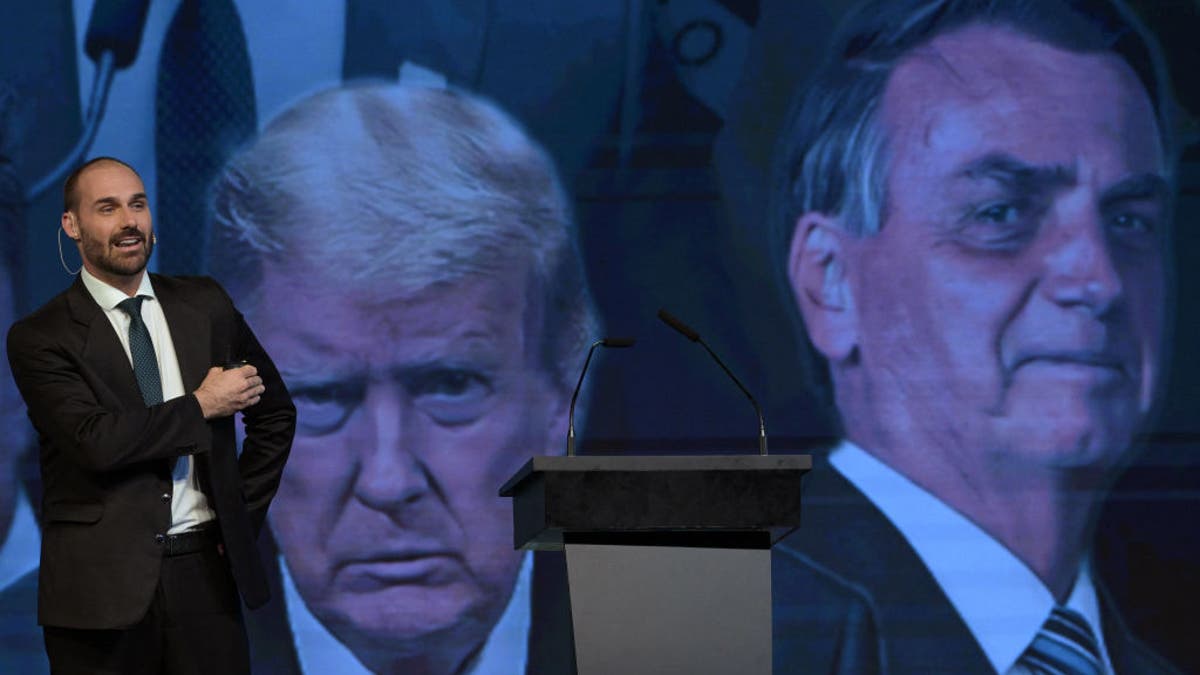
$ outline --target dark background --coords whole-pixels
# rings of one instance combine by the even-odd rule
[[[396,79],[405,61],[438,72],[451,84],[487,95],[517,117],[554,155],[574,200],[588,279],[608,335],[637,337],[636,349],[601,354],[593,365],[594,389],[581,452],[755,452],[757,427],[752,409],[704,352],[657,322],[654,311],[663,306],[696,328],[763,403],[773,452],[796,452],[816,448],[833,433],[826,414],[804,390],[794,328],[774,285],[761,239],[770,151],[791,92],[814,67],[845,4],[833,1],[745,0],[497,0],[321,1],[265,16],[264,3],[238,2],[252,66],[253,122],[258,128],[302,95],[360,78]],[[1133,630],[1188,671],[1200,672],[1194,607],[1200,604],[1200,443],[1200,320],[1191,303],[1200,282],[1200,93],[1199,4],[1193,0],[1143,0],[1130,4],[1164,44],[1181,110],[1182,155],[1175,237],[1178,301],[1167,397],[1143,452],[1116,485],[1097,531],[1097,558]],[[82,47],[91,1],[4,2],[7,32],[0,44],[0,150],[27,189],[65,157],[79,135],[93,68]],[[116,73],[109,107],[91,152],[126,158],[144,174],[151,197],[157,196],[154,88],[168,24],[180,2],[152,2],[145,38],[131,66]],[[54,241],[61,205],[58,185],[36,198],[3,234],[13,251],[18,316],[32,310],[68,284]],[[160,272],[203,272],[201,250],[187,255],[186,240],[202,241],[203,215],[164,223],[164,203],[154,205],[161,242],[177,262],[152,262]],[[32,453],[24,461],[26,479],[37,475]],[[291,58],[300,51],[325,68]]]

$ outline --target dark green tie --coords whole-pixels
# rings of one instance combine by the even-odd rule
[[[147,407],[163,402],[163,398],[160,374],[154,349],[148,330],[142,318],[140,311],[144,296],[135,296],[118,303],[118,307],[131,317],[128,334],[130,350],[134,372],[145,403]]]

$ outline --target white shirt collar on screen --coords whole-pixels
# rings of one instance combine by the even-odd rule
[[[842,441],[829,457],[834,467],[873,502],[906,538],[949,599],[998,673],[1025,673],[1014,665],[1030,644],[1055,605],[1053,596],[1031,569],[1004,546],[969,519],[850,441]],[[1101,627],[1099,606],[1088,563],[1083,564],[1066,606],[1081,613],[1095,632],[1107,672],[1112,672]]]

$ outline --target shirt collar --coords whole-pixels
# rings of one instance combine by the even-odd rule
[[[80,273],[81,279],[85,287],[91,296],[104,311],[111,311],[116,309],[118,304],[129,297],[125,293],[98,279],[94,276],[84,266]],[[143,272],[139,287],[135,295],[156,298],[150,279],[149,273]]]
[[[512,594],[503,614],[489,635],[483,647],[466,669],[466,674],[481,674],[499,672],[524,672],[526,667],[528,638],[531,621],[532,556],[525,552]],[[311,613],[297,590],[284,559],[281,555],[279,559],[288,619],[302,673],[340,673],[344,675],[371,675],[354,654],[331,634]]]
[[[523,673],[526,669],[529,634],[531,625],[532,577],[533,558],[532,554],[525,552],[513,591],[506,609],[489,635],[481,651],[466,670],[467,675],[508,672]]]
[[[998,673],[1007,673],[1035,637],[1056,603],[1053,596],[1033,571],[1003,545],[962,514],[850,441],[842,441],[829,457],[834,467],[872,501],[904,536],[940,586]],[[1066,605],[1080,613],[1094,630],[1106,668],[1111,672],[1101,628],[1099,608],[1088,563],[1083,563]]]

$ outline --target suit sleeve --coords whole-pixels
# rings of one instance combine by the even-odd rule
[[[242,411],[245,430],[245,437],[238,461],[242,487],[242,496],[256,533],[260,531],[270,503],[277,490],[285,463],[290,452],[296,424],[296,410],[278,370],[245,321],[243,316],[235,311],[236,353],[256,368],[266,388],[258,403]]]
[[[13,377],[26,404],[30,418],[38,432],[48,436],[54,446],[74,455],[79,465],[90,471],[110,471],[138,462],[209,452],[211,446],[211,432],[203,417],[198,401],[191,394],[149,407],[116,408],[103,406],[96,393],[98,387],[106,386],[85,368],[78,357],[51,336],[43,334],[26,324],[17,323],[8,334],[8,355]]]

